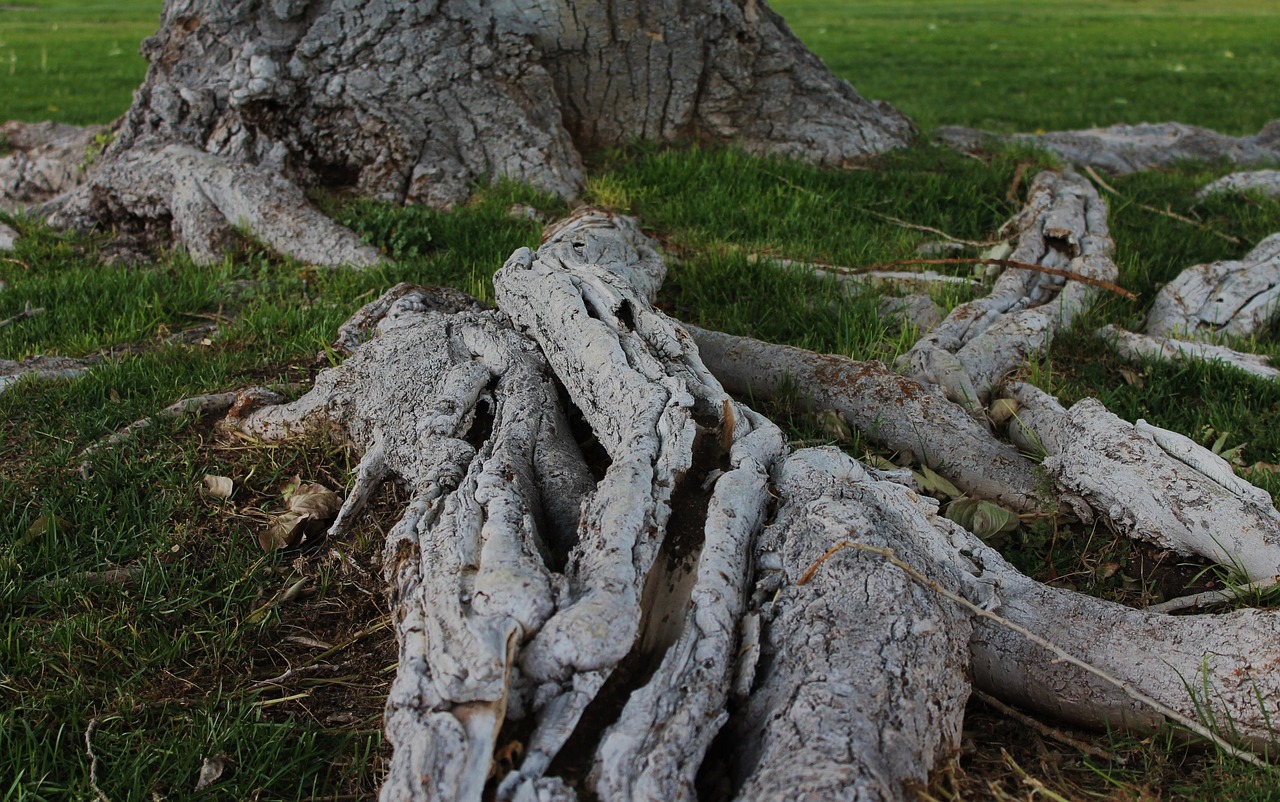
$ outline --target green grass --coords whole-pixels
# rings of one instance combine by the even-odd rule
[[[1229,2],[1097,0],[1091,2],[934,0],[904,0],[900,2],[813,2],[782,0],[774,5],[801,38],[839,75],[850,80],[864,96],[887,100],[915,119],[924,131],[940,125],[964,125],[1003,131],[1032,131],[1173,120],[1215,128],[1232,134],[1255,133],[1265,122],[1280,117],[1280,102],[1273,86],[1280,64],[1280,6],[1268,0],[1233,0]]]
[[[297,393],[331,358],[325,347],[348,314],[397,281],[449,284],[491,301],[490,277],[514,248],[538,243],[539,225],[508,218],[507,207],[520,202],[557,216],[566,205],[523,187],[502,183],[450,213],[326,199],[328,211],[396,259],[396,266],[361,272],[319,270],[278,258],[249,242],[211,268],[165,252],[138,266],[102,262],[107,240],[76,240],[12,218],[24,236],[17,251],[0,260],[0,320],[34,304],[46,313],[0,329],[0,359],[120,350],[78,381],[24,383],[0,396],[0,768],[0,797],[25,800],[92,798],[84,734],[94,720],[99,785],[111,800],[190,797],[203,759],[226,755],[228,770],[208,797],[264,800],[372,792],[385,754],[378,718],[394,654],[377,590],[377,546],[399,503],[388,489],[346,547],[369,576],[351,573],[323,553],[264,557],[255,540],[269,513],[281,509],[280,485],[296,474],[340,489],[348,480],[352,456],[324,441],[263,448],[217,433],[208,422],[156,426],[98,457],[88,478],[76,470],[86,445],[185,396],[259,383]],[[795,30],[867,96],[887,98],[927,127],[952,123],[1022,130],[1176,118],[1241,134],[1280,114],[1271,78],[1280,72],[1280,9],[1264,3],[1117,2],[1080,3],[779,3]],[[875,296],[848,300],[833,283],[751,262],[751,254],[867,266],[909,256],[931,235],[885,221],[890,216],[973,240],[986,240],[1020,203],[1005,198],[1019,164],[1049,165],[1045,155],[1009,150],[983,163],[929,146],[887,156],[863,169],[834,172],[694,146],[672,149],[638,147],[593,155],[589,198],[637,214],[677,258],[658,302],[672,315],[704,326],[861,358],[893,359],[915,336],[879,314]],[[1123,283],[1139,300],[1106,298],[1034,365],[1034,376],[1068,401],[1095,395],[1128,420],[1140,417],[1205,441],[1225,431],[1249,463],[1280,464],[1280,406],[1274,387],[1214,366],[1126,366],[1089,332],[1102,323],[1139,324],[1157,288],[1191,263],[1239,256],[1280,225],[1280,203],[1253,198],[1195,199],[1195,191],[1223,168],[1188,166],[1115,180],[1111,222]],[[144,71],[136,44],[154,28],[159,2],[83,5],[67,1],[0,9],[0,117],[104,123],[122,112]],[[1073,782],[1122,796],[1144,786],[1166,798],[1280,799],[1269,775],[1157,741],[1111,743],[1131,758],[1131,768],[1089,766],[1072,752]],[[1075,572],[1078,587],[1123,599],[1141,591],[1140,553],[1104,532],[1057,532],[1046,523],[1018,530],[1006,542],[1017,564],[1046,578]],[[296,638],[349,646],[332,658],[342,670],[277,686],[254,684],[324,653]],[[818,421],[781,403],[768,411],[808,442],[829,438]],[[216,319],[222,329],[207,342],[167,344],[166,335]],[[118,565],[142,572],[128,585],[89,584],[83,574]],[[204,474],[229,475],[238,489],[226,503],[200,493]],[[303,576],[312,594],[262,611],[262,605]],[[1280,357],[1278,331],[1244,345]],[[1278,474],[1262,468],[1248,478],[1280,494]],[[1142,208],[1146,205],[1199,219],[1200,228]]]
[[[102,123],[112,120],[127,108],[130,97],[145,75],[146,63],[139,53],[139,43],[157,30],[161,3],[154,0],[123,0],[119,2],[78,2],[74,0],[23,0],[0,7],[0,120],[17,119],[35,121],[48,119],[77,124]]]

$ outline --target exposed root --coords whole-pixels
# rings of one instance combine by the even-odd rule
[[[957,306],[948,317],[898,360],[900,368],[920,381],[940,386],[950,399],[979,415],[993,388],[1011,372],[1024,366],[1029,356],[1047,347],[1055,332],[1069,324],[1096,296],[1099,283],[1111,284],[1118,272],[1111,258],[1115,247],[1108,234],[1106,206],[1090,183],[1074,173],[1041,172],[1033,181],[1025,209],[1011,221],[1013,250],[1008,262],[1038,265],[1049,270],[1005,269],[988,296]],[[1062,273],[1089,276],[1090,282],[1067,282]]]
[[[88,228],[112,220],[130,228],[169,225],[173,240],[186,248],[198,264],[218,263],[239,227],[282,254],[306,263],[327,266],[369,267],[387,262],[383,255],[314,207],[297,186],[274,170],[246,166],[196,148],[170,144],[158,150],[135,149],[119,154],[94,172],[88,182],[57,202],[50,225]]]
[[[0,141],[6,142],[11,151],[0,159],[0,210],[18,212],[48,201],[72,189],[83,180],[90,146],[111,129],[99,126],[80,127],[54,122],[31,123],[12,121],[0,124]]]
[[[1222,345],[1130,332],[1108,324],[1096,333],[1113,346],[1120,356],[1132,361],[1155,360],[1171,361],[1192,360],[1222,363],[1262,379],[1280,380],[1280,369],[1272,367],[1267,357],[1235,351]]]
[[[1014,448],[993,438],[985,425],[945,398],[938,390],[897,374],[878,362],[859,362],[836,355],[825,355],[687,326],[697,341],[702,358],[719,380],[734,393],[771,400],[790,390],[798,392],[801,402],[815,411],[832,411],[878,446],[897,452],[909,452],[922,463],[940,472],[966,492],[1024,512],[1034,511],[1051,502],[1038,491],[1033,463]]]
[[[79,456],[81,460],[78,470],[81,475],[86,478],[92,473],[93,460],[100,451],[132,440],[139,432],[152,426],[158,420],[168,420],[192,415],[203,416],[214,414],[222,415],[231,409],[237,398],[237,392],[224,392],[203,395],[180,400],[149,417],[137,420],[120,430],[95,442],[83,450]]]
[[[1154,427],[1141,420],[1132,425],[1109,412],[1095,399],[1084,399],[1066,411],[1056,400],[1031,385],[1013,384],[1007,394],[1020,406],[1010,426],[1013,439],[1045,454],[1042,465],[1060,485],[1084,498],[1093,509],[1107,515],[1124,534],[1185,554],[1197,554],[1227,566],[1237,566],[1255,580],[1280,574],[1280,517],[1268,493],[1237,477],[1227,462],[1183,435]]]
[[[1280,170],[1259,170],[1233,173],[1218,179],[1205,186],[1199,193],[1200,198],[1211,194],[1233,192],[1237,193],[1256,192],[1275,198],[1280,198]]]
[[[1265,238],[1242,259],[1197,265],[1184,271],[1173,281],[1163,287],[1154,302],[1148,318],[1146,333],[1159,337],[1176,337],[1184,339],[1208,339],[1216,335],[1249,336],[1263,332],[1280,312],[1280,233]]]
[[[935,137],[948,145],[966,152],[973,152],[1001,142],[1015,142],[1035,145],[1054,153],[1070,164],[1086,165],[1115,174],[1122,174],[1171,165],[1180,161],[1226,161],[1242,165],[1271,163],[1280,158],[1280,121],[1271,121],[1256,136],[1232,137],[1206,129],[1174,122],[1157,124],[1123,125],[1073,131],[1027,134],[1001,135],[969,128],[941,127],[934,132]]]

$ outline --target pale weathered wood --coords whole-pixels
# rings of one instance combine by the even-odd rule
[[[1029,356],[1046,348],[1057,330],[1067,325],[1096,298],[1098,288],[1085,282],[1067,281],[1061,276],[1024,269],[1005,269],[988,295],[957,307],[898,360],[899,368],[917,380],[939,386],[949,398],[978,415],[991,397],[991,389],[1012,372],[1023,367]],[[1012,261],[1035,264],[1111,282],[1118,273],[1112,258],[1114,250],[1106,222],[1107,207],[1091,184],[1076,174],[1047,171],[1035,176],[1024,208],[1009,224]]]
[[[1196,340],[1191,341],[1126,331],[1109,324],[1098,331],[1098,335],[1108,342],[1122,356],[1133,361],[1153,360],[1199,360],[1227,365],[1262,379],[1280,380],[1280,370],[1272,366],[1267,357],[1236,351],[1223,346]]]
[[[1263,239],[1242,259],[1196,265],[1185,270],[1160,290],[1149,313],[1146,332],[1153,336],[1192,339],[1226,335],[1245,337],[1263,332],[1280,312],[1280,232]]]
[[[1234,193],[1257,192],[1270,197],[1280,197],[1280,170],[1255,170],[1233,173],[1215,180],[1204,187],[1198,194],[1202,197],[1218,193]]]
[[[395,750],[383,790],[384,800],[467,799],[572,800],[581,790],[604,800],[693,799],[699,772],[719,773],[740,798],[905,798],[905,780],[920,780],[957,741],[972,658],[975,681],[1002,698],[1084,722],[1153,727],[1163,722],[1126,692],[1073,665],[1057,665],[1036,646],[986,620],[971,623],[965,610],[883,559],[845,546],[855,543],[892,550],[934,583],[1054,641],[1181,715],[1209,708],[1196,687],[1174,682],[1204,666],[1203,682],[1224,690],[1207,704],[1238,724],[1231,737],[1254,745],[1266,739],[1264,708],[1250,710],[1248,689],[1276,699],[1275,614],[1185,619],[1141,613],[1033,583],[937,511],[937,503],[831,449],[804,451],[784,462],[779,429],[728,395],[703,361],[693,335],[648,304],[664,270],[660,255],[630,220],[586,209],[551,230],[543,248],[517,251],[494,279],[501,312],[484,310],[456,292],[399,286],[352,317],[339,336],[348,361],[321,374],[311,392],[287,405],[258,392],[236,398],[229,425],[270,439],[313,428],[335,432],[364,452],[342,517],[355,514],[369,487],[386,476],[406,484],[413,496],[383,555],[395,605],[401,664],[388,701],[386,730]],[[892,385],[881,367],[879,406],[908,418],[945,401],[899,376]],[[492,755],[510,720],[526,720],[525,759],[507,778],[490,777]],[[1145,428],[1163,460],[1172,452],[1204,482],[1231,482],[1174,437]],[[1025,427],[1044,429],[1049,443],[1066,413],[1026,398]],[[736,747],[709,769],[701,765],[719,731]],[[579,418],[591,432],[572,435],[569,418]],[[1232,487],[1237,503],[1251,499],[1244,485]],[[961,429],[977,423],[956,407]],[[578,443],[598,442],[587,458]]]
[[[1020,405],[1010,425],[1011,433],[1026,449],[1044,453],[1042,465],[1060,485],[1084,498],[1094,510],[1107,516],[1123,533],[1184,554],[1197,554],[1244,571],[1253,580],[1280,574],[1280,517],[1268,493],[1235,476],[1228,462],[1183,436],[1140,421],[1133,425],[1116,417],[1094,399],[1084,399],[1066,410],[1049,395],[1030,385],[1020,383],[1009,386],[1008,395]]]
[[[697,341],[703,360],[722,383],[734,393],[769,400],[789,394],[814,411],[833,411],[873,443],[891,451],[911,454],[914,459],[942,473],[964,491],[1020,511],[1032,512],[1054,503],[1040,492],[1033,464],[1013,447],[994,438],[985,426],[934,388],[898,374],[876,361],[860,362],[836,355],[820,355],[809,351],[687,326]]]
[[[1005,135],[963,127],[943,127],[935,130],[934,136],[942,142],[962,150],[971,151],[1002,142],[1031,144],[1048,150],[1069,163],[1122,174],[1166,166],[1182,161],[1225,161],[1242,165],[1267,164],[1280,159],[1280,120],[1268,123],[1257,135],[1233,137],[1202,128],[1175,122],[1133,125],[1118,124],[1110,127],[1036,134],[1024,133]]]

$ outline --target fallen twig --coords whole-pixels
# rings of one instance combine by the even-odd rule
[[[1136,294],[1111,282],[1061,269],[1014,260],[994,258],[957,258],[913,259],[896,260],[877,266],[861,268],[843,268],[832,266],[831,270],[838,272],[847,271],[849,275],[854,275],[898,267],[914,265],[958,265],[991,264],[1006,268],[1024,269],[1053,275],[1099,287],[1129,299],[1137,299]]]
[[[1110,751],[1102,749],[1069,735],[1030,716],[975,688],[971,692],[984,703],[1003,715],[1013,719],[1035,730],[1046,737],[1064,744],[1094,757],[1123,765],[1127,763],[1127,759]]]
[[[1207,591],[1182,597],[1178,597],[1144,608],[1149,612],[1167,613],[1204,606],[1234,602],[1250,594],[1276,587],[1280,582],[1280,576],[1248,583],[1240,586]]]
[[[19,322],[22,320],[43,314],[46,310],[42,307],[33,307],[29,301],[27,301],[23,311],[11,317],[4,320],[0,320],[0,328]]]
[[[1006,201],[1013,202],[1017,199],[1017,194],[1026,172],[1031,163],[1029,162],[1019,162],[1016,168],[1015,173],[1010,186],[1006,194]]]
[[[1207,224],[1173,212],[1169,209],[1162,209],[1143,203],[1138,203],[1138,208],[1150,212],[1162,215],[1205,231],[1235,244],[1239,244],[1241,239],[1224,233]],[[1084,169],[1099,186],[1115,196],[1121,198],[1125,196],[1105,182],[1092,167],[1085,165]]]
[[[893,216],[862,207],[853,207],[857,210],[889,223],[908,229],[920,231],[937,235],[949,241],[975,247],[988,247],[998,243],[1002,240],[979,241],[969,240],[956,237],[944,231],[934,227],[909,222]]]
[[[1280,773],[1279,769],[1251,752],[1234,746],[1205,726],[1145,693],[1132,685],[1072,655],[1057,645],[1022,626],[976,604],[944,587],[901,560],[890,549],[848,541],[840,541],[819,558],[805,573],[797,584],[803,584],[811,579],[823,562],[845,547],[881,556],[920,584],[968,610],[976,616],[987,619],[1020,635],[1035,644],[1055,654],[1059,660],[1070,664],[1121,690],[1131,698],[1149,707],[1212,743],[1228,755],[1258,767]]]

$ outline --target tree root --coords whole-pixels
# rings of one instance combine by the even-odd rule
[[[32,123],[12,121],[0,124],[0,139],[10,148],[10,152],[0,158],[0,211],[19,212],[48,201],[72,189],[83,180],[91,146],[109,132],[109,128],[97,126],[81,127],[52,122]]]
[[[934,136],[945,144],[965,152],[980,151],[1002,142],[1031,144],[1049,151],[1071,164],[1091,167],[1118,175],[1172,165],[1181,161],[1226,161],[1241,165],[1266,164],[1280,159],[1280,121],[1271,121],[1256,136],[1232,137],[1206,129],[1174,122],[1161,124],[1115,125],[1105,128],[1035,134],[1002,135],[970,128],[944,127],[935,130]]]
[[[877,362],[859,362],[835,355],[819,355],[808,351],[686,326],[696,339],[703,360],[725,387],[735,394],[776,400],[789,391],[797,392],[802,403],[815,411],[832,411],[874,443],[890,451],[910,453],[917,460],[944,475],[965,492],[1023,512],[1032,512],[1053,504],[1040,490],[1033,463],[1011,446],[996,440],[985,426],[943,396],[939,390],[900,375]]]
[[[1145,334],[1129,332],[1108,325],[1097,333],[1112,343],[1120,355],[1130,359],[1195,360],[1220,362],[1263,379],[1280,380],[1280,370],[1272,366],[1267,358],[1234,350],[1212,341],[1229,336],[1248,337],[1264,332],[1280,312],[1280,234],[1274,234],[1262,240],[1243,259],[1201,264],[1187,269],[1160,290],[1149,313]]]
[[[383,264],[387,260],[375,249],[362,243],[356,235],[317,210],[298,187],[275,171],[238,164],[228,159],[187,146],[170,145],[157,150],[134,149],[115,156],[93,172],[86,184],[46,206],[51,226],[87,229],[107,221],[120,221],[127,229],[168,224],[174,242],[185,247],[198,265],[216,263],[233,240],[238,227],[280,253],[306,263],[328,266],[345,265],[359,268]]]
[[[1233,173],[1218,179],[1205,186],[1198,194],[1199,198],[1218,193],[1242,193],[1255,191],[1267,196],[1280,199],[1280,170],[1257,170]]]
[[[1013,371],[1025,365],[1028,356],[1045,348],[1056,331],[1067,325],[1092,302],[1099,289],[1091,283],[1069,282],[1058,273],[1006,268],[988,296],[960,305],[898,360],[899,368],[923,383],[939,385],[949,398],[979,416],[992,388]],[[1039,265],[1057,271],[1075,272],[1110,284],[1118,271],[1111,258],[1115,248],[1108,234],[1106,206],[1090,183],[1074,173],[1045,172],[1033,179],[1026,207],[1008,224],[1014,249],[1009,261]]]
[[[331,431],[363,451],[351,498],[386,475],[410,488],[411,499],[384,552],[401,661],[388,703],[385,729],[395,750],[382,794],[389,799],[575,799],[578,789],[602,799],[690,799],[713,738],[723,728],[736,745],[725,776],[741,798],[775,798],[788,794],[895,799],[957,743],[969,680],[1005,701],[1077,722],[1153,728],[1170,718],[1218,721],[1221,736],[1251,746],[1274,739],[1265,713],[1280,697],[1280,615],[1250,610],[1211,618],[1141,612],[1033,582],[959,526],[937,515],[936,503],[831,449],[800,451],[788,458],[778,428],[728,395],[712,372],[748,341],[730,337],[716,356],[717,334],[689,330],[653,309],[645,298],[660,282],[662,262],[631,221],[587,210],[554,228],[542,249],[517,251],[494,279],[501,312],[483,310],[456,294],[401,286],[356,314],[341,338],[353,356],[319,376],[312,391],[290,404],[255,406],[247,396],[227,425],[272,440],[308,429]],[[871,395],[857,381],[880,388],[879,408],[903,418],[951,405],[908,380],[788,349],[766,354],[814,372],[813,387],[852,382],[843,404]],[[845,541],[892,552],[921,576],[1023,630],[976,618],[873,553],[838,549],[800,581],[820,557]],[[1055,438],[1066,412],[1029,404],[1024,427],[1064,454],[1070,437]],[[491,756],[515,736],[526,746],[522,764],[506,777],[490,777]],[[1004,450],[978,423],[956,407],[949,413],[981,448]],[[1037,632],[1074,657],[1064,662],[1018,632]],[[927,453],[938,427],[910,422]],[[1165,466],[1169,442],[1142,459]],[[776,385],[782,375],[751,368]],[[1119,518],[1107,500],[1092,502]]]

